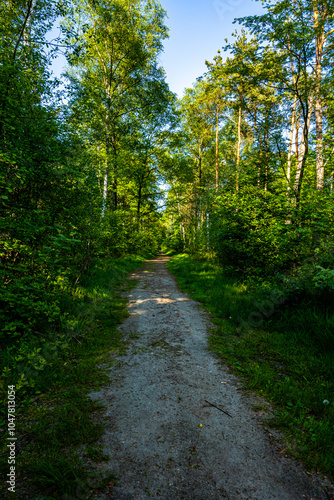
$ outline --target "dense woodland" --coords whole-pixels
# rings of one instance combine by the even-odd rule
[[[290,2],[283,0],[268,2],[264,16],[238,19],[240,27],[228,41],[222,32],[222,46],[213,61],[207,61],[207,70],[179,100],[170,90],[158,60],[168,33],[165,13],[158,1],[96,0],[2,0],[0,7],[0,74],[1,256],[0,345],[6,355],[1,365],[3,381],[14,376],[17,387],[34,387],[28,376],[7,363],[15,357],[41,371],[49,360],[38,352],[39,343],[52,336],[54,346],[59,334],[72,335],[68,317],[68,303],[99,260],[157,253],[161,248],[185,253],[211,262],[226,274],[259,290],[279,287],[286,299],[286,308],[309,309],[308,325],[319,356],[326,355],[330,367],[334,361],[334,139],[333,63],[334,49],[334,3],[328,0]],[[52,76],[50,65],[60,52],[66,55],[68,65],[61,82]],[[57,19],[62,28],[58,38],[50,39],[49,32]],[[30,350],[34,338],[37,350]]]
[[[154,252],[158,250],[162,232],[161,214],[156,210],[162,195],[160,183],[164,173],[164,159],[172,130],[176,126],[175,97],[169,90],[157,61],[167,30],[164,24],[164,11],[155,2],[107,2],[103,4],[92,2],[46,2],[33,0],[29,2],[3,2],[1,8],[1,141],[2,257],[1,276],[3,293],[1,318],[6,323],[1,338],[6,342],[24,335],[41,334],[56,325],[61,315],[59,301],[63,288],[73,287],[88,268],[92,258],[110,254],[116,256],[148,250]],[[58,51],[65,52],[68,63],[64,87],[51,77],[49,64]],[[58,15],[62,20],[62,36],[48,42],[45,37]]]

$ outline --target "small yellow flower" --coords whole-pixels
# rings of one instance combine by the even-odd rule
[[[204,426],[201,424],[198,426],[202,428]]]

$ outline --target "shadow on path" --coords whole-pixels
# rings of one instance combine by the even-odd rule
[[[209,319],[196,302],[178,290],[175,280],[166,269],[167,256],[160,255],[145,264],[140,270],[132,274],[131,278],[139,280],[138,286],[129,293],[129,317],[120,328],[130,343],[127,353],[117,359],[117,365],[110,369],[110,384],[91,396],[105,404],[106,429],[102,440],[105,452],[111,457],[104,467],[118,476],[118,484],[101,494],[96,499],[146,499],[151,496],[172,500],[185,499],[281,500],[328,499],[317,476],[308,476],[300,465],[280,454],[273,435],[262,428],[260,418],[250,409],[257,400],[244,394],[239,380],[207,350],[207,333],[210,326]]]

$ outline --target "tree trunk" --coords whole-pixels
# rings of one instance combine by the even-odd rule
[[[103,180],[103,186],[102,203],[102,207],[101,218],[104,218],[107,202],[108,185],[109,167],[109,154],[110,146],[108,133],[107,126],[106,128],[106,133],[105,150],[106,154],[105,165]]]
[[[299,154],[299,138],[300,124],[300,120],[301,112],[297,114],[296,121],[296,125],[295,142],[295,155],[298,160]]]
[[[31,28],[34,16],[34,12],[36,7],[36,0],[30,0],[28,4],[28,8],[24,27],[22,35],[24,45],[28,45],[29,41]]]
[[[100,146],[98,143],[97,147],[98,155],[98,185],[100,191],[101,185],[101,163],[100,150]]]
[[[138,192],[137,210],[137,217],[138,229],[140,226],[141,210],[142,192],[142,182],[139,183]]]
[[[201,207],[201,192],[200,188],[202,184],[202,142],[201,140],[199,144],[198,161],[198,177],[199,175],[198,187],[200,187],[195,190],[196,195],[195,204],[196,202],[195,211],[196,224],[198,227],[198,229],[200,229]]]
[[[286,172],[287,178],[287,200],[289,200],[290,194],[290,188],[291,168],[292,148],[293,138],[296,120],[296,112],[297,100],[297,96],[295,96],[292,114],[291,119],[290,135],[288,151],[287,162],[287,174]]]
[[[218,192],[219,178],[219,113],[220,109],[219,102],[217,102],[216,119],[216,167],[216,180],[215,187],[216,193]]]
[[[199,147],[198,165],[199,181],[199,185],[201,185],[202,179],[202,142],[200,142]]]
[[[317,97],[315,99],[315,108],[316,130],[316,166],[317,188],[318,190],[322,190],[324,185],[324,172],[323,149],[323,129],[322,106],[321,99]]]
[[[322,13],[326,18],[326,11],[321,12],[317,1],[313,0],[313,13],[315,36],[316,59],[314,72],[315,86],[315,109],[316,131],[316,177],[317,179],[316,186],[318,190],[322,190],[324,185],[324,171],[323,148],[323,112],[321,94],[322,64],[323,48],[325,39],[323,22],[321,23]]]
[[[236,191],[239,191],[239,173],[240,163],[241,143],[241,119],[242,117],[241,106],[239,106],[238,121],[238,130],[237,128],[238,139],[236,157]]]
[[[269,152],[269,141],[270,143],[269,134],[269,125],[268,120],[269,122],[269,115],[268,118],[266,126],[266,145],[265,164],[265,176],[264,191],[267,192],[268,188],[268,170]]]
[[[182,219],[181,207],[179,199],[179,195],[177,191],[175,191],[176,193],[177,204],[178,208],[178,212],[180,223],[180,232],[181,240],[183,244],[183,250],[185,247],[185,230],[184,225]]]
[[[113,186],[112,184],[113,194],[113,206],[116,211],[118,207],[118,183],[116,175],[113,180]]]
[[[260,131],[257,125],[257,110],[255,106],[254,111],[254,127],[257,132],[258,136],[259,146],[258,151],[259,149],[259,158],[257,170],[257,184],[258,188],[260,188],[261,182],[261,175],[262,155],[262,139]]]
[[[112,199],[113,207],[116,211],[118,207],[118,179],[117,174],[118,176],[117,159],[117,153],[116,140],[114,136],[113,138],[112,144],[113,162],[112,166],[113,168],[113,176],[112,195]]]
[[[303,178],[306,164],[306,160],[308,152],[308,145],[309,147],[308,137],[313,105],[313,95],[311,95],[308,100],[305,113],[302,136],[297,163],[297,167],[294,188],[297,207],[300,201],[300,196]]]
[[[210,215],[208,212],[206,215],[206,221],[207,239],[207,251],[210,251]]]

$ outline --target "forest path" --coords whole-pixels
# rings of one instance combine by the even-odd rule
[[[239,380],[207,350],[207,333],[210,326],[209,318],[189,296],[179,291],[175,281],[166,268],[167,256],[160,255],[145,264],[143,268],[130,276],[140,282],[129,294],[129,317],[120,327],[130,344],[126,355],[118,357],[117,364],[110,369],[110,385],[90,395],[105,406],[106,429],[102,440],[105,452],[110,455],[110,460],[102,465],[106,470],[114,472],[119,478],[117,485],[94,498],[101,499],[146,499],[151,496],[172,500],[185,499],[224,499],[239,500],[248,499],[271,500],[328,499],[317,476],[308,476],[300,465],[281,454],[270,433],[262,428],[261,419],[251,408],[256,399],[245,394]],[[227,414],[210,405],[206,401],[221,407]]]

